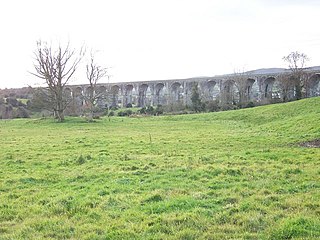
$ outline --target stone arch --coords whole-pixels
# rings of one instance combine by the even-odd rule
[[[72,91],[71,88],[67,87],[64,89],[64,94],[67,99],[71,99],[73,94],[72,95]]]
[[[165,100],[164,102],[164,89],[165,85],[162,83],[157,83],[155,86],[155,96],[154,105],[160,105],[164,104]]]
[[[234,80],[226,80],[228,81],[223,82],[222,87],[222,101],[227,104],[231,104],[237,101],[238,101],[239,96],[238,95],[238,91],[236,87],[235,82]]]
[[[263,91],[263,99],[271,100],[276,101],[286,101],[295,97],[294,82],[293,76],[289,75],[281,75],[276,78],[277,77],[269,77],[264,80],[262,89]]]
[[[262,90],[262,94],[264,99],[272,99],[273,95],[273,86],[276,80],[275,77],[269,77],[265,79],[263,83]]]
[[[118,107],[119,99],[119,95],[120,87],[117,85],[113,85],[111,88],[110,95],[111,93],[111,106],[114,107]]]
[[[211,101],[216,99],[217,91],[216,89],[215,89],[217,85],[217,81],[216,81],[212,79],[208,79],[205,83],[203,93],[204,91],[204,96],[205,100]]]
[[[73,92],[73,94],[75,97],[82,96],[83,89],[80,87],[76,87]]]
[[[183,88],[182,84],[178,82],[174,82],[171,86],[170,92],[173,102],[180,102],[182,99]]]
[[[106,98],[107,94],[107,88],[104,86],[99,86],[96,88],[97,100],[97,106],[102,109],[107,108],[108,106]]]
[[[83,104],[83,89],[80,87],[76,87],[73,92],[73,96],[75,103],[75,105],[80,106],[84,105]]]
[[[94,95],[94,88],[90,86],[88,86],[85,90],[85,96],[87,97],[91,97],[89,96]]]
[[[97,88],[97,92],[96,90],[97,94],[103,95],[106,95],[107,91],[107,88],[104,86],[100,86],[98,87]]]
[[[140,107],[145,107],[147,104],[147,92],[149,87],[148,84],[141,84],[139,87],[138,105]]]
[[[133,102],[133,94],[134,86],[131,84],[127,84],[125,87],[124,101],[124,105],[125,107],[129,105],[127,104],[131,104],[132,106]]]
[[[207,85],[208,89],[213,89],[215,86],[217,84],[215,80],[208,79],[210,80],[207,81]]]
[[[309,78],[307,82],[306,93],[307,97],[311,97],[320,96],[320,73],[315,73],[317,74],[314,74]]]
[[[247,101],[250,101],[252,98],[253,92],[252,90],[254,82],[255,84],[255,79],[249,78],[246,80],[245,93],[245,97]]]

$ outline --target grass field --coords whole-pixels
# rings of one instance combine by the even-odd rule
[[[292,239],[320,239],[320,148],[302,148],[296,143],[320,138],[320,97],[290,103],[271,105],[249,109],[215,113],[174,116],[131,118],[114,117],[101,119],[94,123],[87,123],[81,118],[69,118],[63,123],[56,123],[51,119],[37,119],[0,121],[0,239]]]

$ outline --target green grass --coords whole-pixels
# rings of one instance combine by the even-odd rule
[[[191,115],[136,118],[103,118],[94,123],[87,123],[81,118],[69,118],[63,123],[56,123],[50,119],[9,120],[0,122],[0,239],[315,239],[320,238],[320,148],[299,148],[298,142],[320,138],[320,97],[284,104],[279,104],[236,111]]]

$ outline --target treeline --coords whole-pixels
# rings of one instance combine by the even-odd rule
[[[16,100],[18,99],[11,97],[7,97],[9,98],[0,98],[0,119],[4,119],[21,118],[26,118],[30,117],[30,112],[28,109],[27,104],[25,104],[20,100]]]

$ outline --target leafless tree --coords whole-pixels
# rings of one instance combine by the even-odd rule
[[[34,64],[35,72],[31,74],[45,81],[46,87],[42,88],[42,95],[45,96],[46,101],[46,105],[53,111],[54,115],[58,120],[60,122],[64,120],[64,111],[68,105],[69,101],[68,97],[66,97],[64,93],[65,87],[68,83],[76,71],[78,65],[82,58],[84,54],[83,48],[82,47],[78,55],[75,50],[70,48],[69,42],[65,48],[60,45],[55,49],[44,42],[38,40],[37,44],[37,48],[35,52],[35,59]]]
[[[292,79],[294,82],[295,89],[296,93],[296,98],[301,100],[302,96],[302,92],[305,86],[305,84],[304,69],[306,65],[306,63],[309,59],[307,55],[306,54],[295,51],[296,52],[292,52],[288,55],[283,57],[283,60],[288,63],[288,67],[289,67],[292,73]]]
[[[91,52],[90,56],[90,60],[88,64],[86,66],[86,75],[87,79],[89,82],[89,88],[88,86],[87,91],[83,96],[86,101],[88,105],[89,114],[88,115],[88,121],[92,121],[95,116],[95,110],[97,106],[98,102],[99,99],[102,98],[105,93],[98,91],[97,86],[99,80],[107,76],[107,68],[105,68],[99,65],[95,62],[95,58],[93,53]]]

